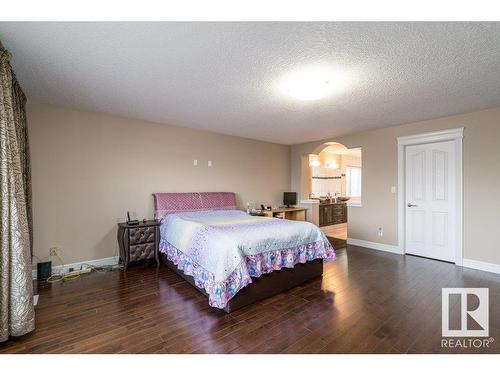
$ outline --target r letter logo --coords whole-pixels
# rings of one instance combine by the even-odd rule
[[[489,288],[442,288],[442,337],[489,337]],[[450,317],[457,318],[450,322]],[[455,323],[452,328],[450,328],[450,323]],[[451,298],[454,303],[449,303]]]

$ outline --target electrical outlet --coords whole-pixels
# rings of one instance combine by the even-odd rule
[[[381,237],[383,236],[383,229],[384,228],[380,227],[378,229],[378,236]]]
[[[50,247],[49,254],[51,256],[57,256],[59,251],[60,250],[56,247],[52,247],[51,249]]]

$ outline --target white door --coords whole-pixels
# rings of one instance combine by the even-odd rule
[[[406,146],[405,159],[405,182],[406,190],[405,194],[406,226],[406,253],[448,261],[455,262],[456,214],[457,210],[456,203],[457,186],[456,188],[457,171],[455,142],[451,141],[426,144]]]

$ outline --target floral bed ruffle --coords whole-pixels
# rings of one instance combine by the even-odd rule
[[[335,259],[335,253],[333,248],[329,242],[318,241],[301,245],[291,248],[269,251],[254,255],[245,256],[243,261],[231,273],[224,281],[216,282],[214,274],[206,270],[181,251],[164,239],[160,239],[160,251],[166,254],[167,258],[175,264],[185,274],[193,277],[197,287],[205,289],[209,296],[209,305],[217,308],[224,309],[228,301],[232,298],[243,288],[252,282],[251,278],[260,276],[282,268],[292,268],[299,263],[303,263],[317,259],[323,259],[326,261],[331,261]]]

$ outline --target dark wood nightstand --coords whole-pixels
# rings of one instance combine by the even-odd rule
[[[117,237],[119,245],[120,255],[120,262],[125,266],[125,271],[130,263],[145,260],[155,259],[158,266],[159,266],[159,230],[160,222],[155,220],[149,220],[145,222],[141,222],[137,225],[130,225],[126,223],[119,223]]]

